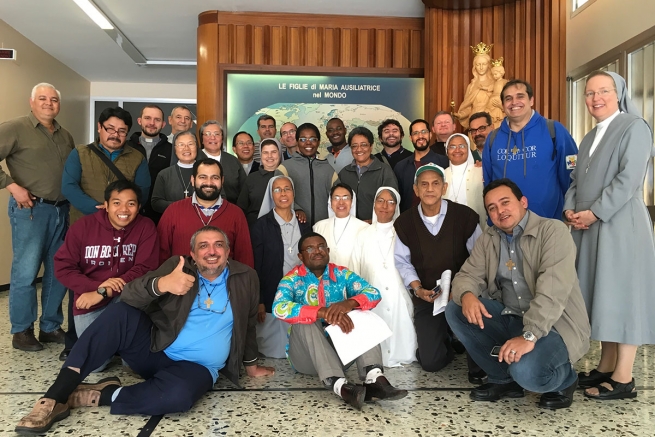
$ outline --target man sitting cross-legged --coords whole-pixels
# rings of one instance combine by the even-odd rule
[[[110,305],[84,332],[75,345],[54,383],[36,404],[31,413],[24,417],[15,428],[16,432],[33,434],[46,432],[54,423],[68,416],[71,408],[86,406],[111,406],[111,414],[134,414],[157,415],[187,411],[206,392],[211,389],[220,371],[237,385],[241,365],[245,365],[248,376],[265,376],[274,374],[273,369],[257,365],[256,320],[259,300],[259,283],[255,271],[241,263],[231,260],[228,266],[229,242],[223,230],[207,225],[191,236],[191,257],[176,256],[169,259],[158,269],[127,284],[122,291],[122,302]],[[146,380],[124,388],[117,377],[106,378],[95,384],[81,384],[85,377],[118,351],[129,367]]]
[[[280,281],[273,305],[273,315],[292,325],[288,348],[288,357],[294,368],[301,373],[317,375],[328,389],[333,391],[353,407],[361,409],[364,401],[379,399],[393,400],[405,397],[408,391],[394,388],[383,374],[382,357],[379,344],[355,359],[361,379],[366,381],[363,386],[348,383],[340,360],[323,329],[329,324],[337,325],[347,334],[355,327],[348,314],[352,309],[370,310],[380,302],[380,292],[359,276],[346,268],[329,263],[329,249],[323,235],[312,232],[301,237],[298,243],[298,256],[303,264],[294,268]]]

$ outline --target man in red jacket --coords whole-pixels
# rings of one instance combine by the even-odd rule
[[[203,227],[211,225],[219,228],[225,232],[231,243],[231,254],[233,259],[254,268],[254,260],[248,225],[244,213],[239,207],[220,196],[221,189],[223,185],[223,168],[220,162],[213,159],[202,159],[195,162],[191,179],[194,190],[192,197],[175,202],[166,209],[157,227],[160,242],[159,259],[160,264],[175,255],[187,255],[189,248],[189,241],[194,232]]]
[[[110,184],[106,189],[104,195],[104,208],[93,214],[84,216],[72,225],[68,232],[64,243],[54,256],[55,275],[62,284],[73,291],[74,297],[73,309],[75,328],[78,337],[104,311],[108,304],[119,296],[125,284],[159,267],[157,251],[158,239],[154,223],[147,217],[139,215],[141,189],[129,180],[119,180]]]

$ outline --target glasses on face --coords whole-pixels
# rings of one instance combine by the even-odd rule
[[[379,198],[375,200],[375,201],[377,205],[382,206],[385,204],[389,206],[394,206],[396,205],[396,201],[392,199],[388,200],[386,200],[382,198]]]
[[[605,97],[609,95],[611,91],[613,91],[616,89],[602,89],[598,91],[590,91],[585,93],[584,95],[586,99],[593,99],[595,95],[597,95],[601,97]]]
[[[315,143],[318,142],[318,138],[314,137],[307,138],[303,137],[298,140],[301,144],[305,144],[307,142],[311,143]]]
[[[467,133],[472,136],[473,136],[478,133],[483,134],[490,125],[483,125],[476,129],[472,128],[468,129]]]
[[[314,253],[319,252],[327,253],[328,246],[325,244],[321,244],[317,246],[309,246],[302,250],[303,251],[310,255]]]
[[[252,146],[255,144],[251,141],[238,141],[236,144],[236,146],[240,147],[245,146]]]
[[[347,201],[351,199],[351,196],[349,195],[343,195],[341,196],[337,195],[332,197],[332,200],[337,201],[337,202],[343,200],[343,201]]]
[[[222,132],[209,132],[205,131],[203,134],[204,137],[217,137],[222,136]]]
[[[293,191],[294,190],[290,187],[286,187],[280,188],[281,187],[277,187],[272,190],[274,194],[275,193],[280,193],[284,192],[285,193],[289,193]]]
[[[425,129],[423,129],[419,131],[414,131],[410,134],[413,136],[421,134],[425,135],[429,133],[429,130]]]
[[[291,129],[293,130],[279,132],[282,137],[287,136],[295,136],[296,132],[296,130],[295,129]]]
[[[465,144],[461,144],[459,145],[449,145],[447,149],[451,151],[453,151],[457,149],[459,149],[463,150],[467,148],[467,145]]]
[[[193,143],[179,143],[174,146],[180,149],[191,148],[195,148],[196,146],[195,142]]]
[[[126,136],[128,132],[126,129],[119,129],[117,130],[113,128],[109,127],[109,128],[103,125],[101,125],[104,130],[109,134],[117,134],[120,136]]]
[[[366,143],[356,143],[350,145],[351,149],[365,149],[370,147],[370,144]]]
[[[227,299],[224,308],[220,311],[213,310],[209,307],[214,303],[211,299],[211,296],[208,295],[208,298],[203,302],[204,308],[201,304],[200,299],[200,293],[198,293],[197,298],[197,307],[202,310],[218,314],[224,314],[226,311],[230,301],[229,296],[229,292],[227,295]],[[203,284],[202,286],[208,291],[206,286]]]

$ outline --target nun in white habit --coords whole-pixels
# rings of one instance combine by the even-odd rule
[[[394,263],[394,249],[396,234],[393,223],[400,214],[399,204],[401,195],[392,187],[380,187],[375,194],[372,220],[372,224],[357,235],[351,259],[352,269],[380,291],[382,298],[379,304],[371,310],[384,320],[394,334],[381,344],[383,365],[387,367],[401,366],[416,361],[415,352],[417,348],[417,340],[412,318],[413,304]]]
[[[356,272],[350,264],[351,255],[355,245],[355,238],[361,230],[367,228],[369,224],[356,218],[356,201],[353,190],[349,185],[342,183],[338,183],[333,186],[331,190],[330,198],[328,202],[328,212],[329,218],[319,221],[313,226],[313,230],[324,237],[330,249],[330,262],[338,266],[344,266]]]
[[[443,198],[450,200],[456,203],[468,206],[478,214],[480,227],[484,231],[487,227],[487,215],[483,200],[482,194],[484,186],[483,181],[483,172],[481,166],[476,166],[470,148],[470,141],[468,136],[459,133],[455,133],[449,137],[445,145],[446,153],[450,163],[444,172],[445,180],[449,181],[447,191]]]

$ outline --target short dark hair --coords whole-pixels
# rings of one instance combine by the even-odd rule
[[[198,169],[200,165],[206,165],[210,166],[214,165],[218,166],[220,174],[221,179],[222,178],[224,174],[223,172],[223,168],[220,162],[214,159],[210,158],[204,158],[206,159],[196,160],[193,166],[192,175],[195,179],[198,173]]]
[[[252,135],[245,131],[238,131],[233,137],[232,145],[233,151],[236,147],[236,141],[238,136],[244,134],[248,136],[249,136],[250,140],[254,143],[254,139],[253,139]]]
[[[485,112],[478,112],[476,113],[475,113],[470,116],[468,121],[469,125],[473,121],[480,118],[485,118],[485,121],[486,119],[488,125],[492,125],[492,119],[489,113]]]
[[[126,179],[117,180],[109,184],[106,188],[104,192],[104,199],[107,203],[110,199],[112,193],[115,191],[119,193],[125,190],[132,190],[135,194],[137,198],[139,205],[141,204],[141,200],[142,192],[139,186],[133,182]]]
[[[260,126],[260,122],[263,121],[268,120],[272,120],[275,128],[276,124],[276,122],[275,118],[270,115],[266,114],[263,115],[261,115],[257,120],[257,125],[258,129]]]
[[[304,123],[297,127],[296,132],[296,140],[298,141],[300,137],[300,132],[304,130],[309,130],[309,129],[313,130],[319,142],[321,138],[319,130],[317,126],[311,123]]]
[[[340,121],[345,128],[345,124],[341,118],[337,117],[333,117],[327,121],[326,125],[333,121]]]
[[[504,92],[510,87],[514,86],[521,85],[525,86],[526,90],[527,93],[529,98],[532,98],[534,94],[532,86],[526,81],[519,79],[514,79],[509,81],[504,85],[504,86],[500,94],[501,102],[504,101]]]
[[[309,238],[315,237],[319,237],[321,238],[327,243],[326,239],[320,234],[313,231],[312,231],[302,235],[298,242],[298,252],[302,252],[302,246],[305,240]]]
[[[503,186],[509,187],[518,200],[519,200],[523,197],[523,193],[516,183],[508,178],[502,178],[493,181],[488,184],[483,190],[483,201],[486,197],[486,196],[490,191]],[[486,204],[485,207],[486,210]]]
[[[347,142],[349,146],[352,141],[352,138],[356,135],[361,135],[365,137],[371,146],[372,145],[374,144],[374,137],[372,132],[367,128],[363,126],[358,126],[351,130],[351,131],[348,136],[348,140]]]
[[[418,124],[419,123],[424,123],[429,131],[430,129],[430,123],[423,119],[417,119],[413,121],[412,121],[409,127],[410,136],[413,130],[414,125]]]
[[[442,111],[438,111],[433,118],[433,124],[436,119],[436,118],[441,115],[449,115],[451,119],[454,124],[456,123],[456,120],[453,114],[449,112],[441,110]]]
[[[341,182],[339,182],[332,187],[330,191],[330,197],[332,196],[335,190],[339,188],[343,188],[347,190],[353,198],[354,192],[351,186],[345,183]]]
[[[164,119],[165,115],[163,110],[158,105],[150,104],[148,105],[147,105],[142,108],[140,116],[142,117],[143,115],[143,111],[146,109],[158,109],[161,113],[162,117],[162,121]]]
[[[109,108],[105,108],[101,113],[99,117],[98,121],[102,126],[110,117],[115,117],[121,120],[125,123],[128,128],[128,131],[131,130],[133,123],[131,114],[126,110],[120,107],[111,107]]]
[[[381,136],[384,129],[385,128],[390,125],[394,125],[398,127],[402,138],[404,135],[404,131],[402,126],[398,120],[392,119],[385,119],[378,127],[378,136],[381,140]]]

